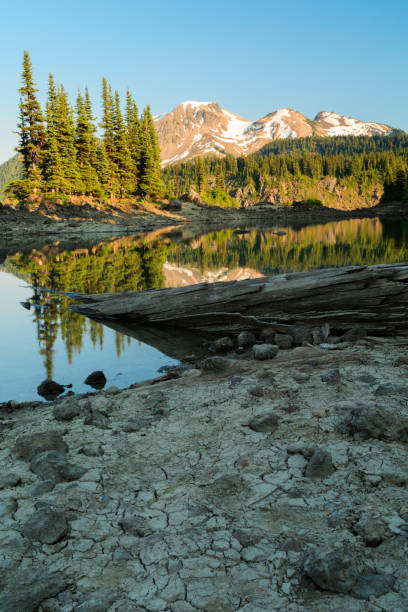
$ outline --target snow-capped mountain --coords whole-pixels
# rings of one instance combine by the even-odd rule
[[[389,126],[377,123],[367,123],[351,117],[342,116],[334,112],[320,111],[312,121],[299,112],[286,108],[277,110],[260,119],[253,121],[247,120],[221,107],[214,102],[185,101],[167,114],[154,117],[162,153],[162,164],[167,165],[200,155],[217,154],[247,155],[256,151],[273,140],[311,136],[366,135],[387,134],[393,130]]]

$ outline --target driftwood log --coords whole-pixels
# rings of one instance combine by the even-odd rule
[[[142,325],[160,325],[214,333],[271,328],[277,332],[292,333],[294,328],[304,326],[314,329],[327,324],[334,334],[350,329],[363,330],[371,335],[405,335],[408,331],[408,263],[324,269],[241,281],[194,285],[175,288],[122,293],[89,295],[72,293],[66,294],[82,303],[71,308],[95,319],[107,319]]]

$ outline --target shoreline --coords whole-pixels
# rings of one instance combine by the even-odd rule
[[[243,225],[264,227],[266,223],[272,226],[286,224],[310,224],[356,218],[382,217],[399,219],[408,216],[408,206],[400,204],[390,204],[351,210],[342,210],[324,207],[299,209],[290,207],[265,204],[239,209],[183,203],[180,211],[171,212],[164,206],[145,205],[134,207],[126,206],[124,210],[105,207],[101,210],[94,210],[88,206],[72,206],[54,205],[48,210],[41,208],[32,212],[0,205],[0,221],[4,238],[17,242],[21,237],[28,238],[32,236],[55,237],[61,239],[93,237],[98,238],[139,233],[150,232],[168,227],[173,230],[175,226],[212,231],[219,229]]]
[[[408,371],[407,338],[379,339],[367,338],[346,349],[320,352],[312,346],[283,351],[269,361],[217,359],[212,370],[193,368],[179,378],[159,382],[145,381],[122,390],[113,388],[85,396],[72,396],[45,404],[1,405],[2,515],[1,537],[6,588],[0,594],[1,609],[26,609],[34,603],[52,612],[97,609],[113,612],[165,611],[174,612],[204,611],[253,612],[272,610],[324,612],[404,610],[408,595],[408,579],[405,566],[408,528],[407,502],[408,464],[408,388],[404,383]]]

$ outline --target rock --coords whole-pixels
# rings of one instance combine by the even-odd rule
[[[323,343],[323,335],[321,330],[319,329],[316,329],[312,330],[312,341],[313,345],[318,345],[322,343]]]
[[[191,187],[190,186],[189,192],[186,193],[181,196],[180,200],[184,202],[188,202],[196,204],[200,204],[204,203],[200,195]]]
[[[53,411],[54,418],[59,421],[68,421],[80,415],[81,411],[78,405],[75,404],[71,401],[66,401],[56,406]]]
[[[0,479],[0,490],[3,489],[15,487],[21,483],[21,477],[15,474],[11,473],[3,475]]]
[[[361,536],[367,546],[372,547],[376,547],[382,542],[386,532],[386,527],[382,519],[374,516],[375,517],[361,518],[360,520],[354,527],[354,531]]]
[[[223,353],[228,352],[233,349],[233,344],[232,339],[226,336],[218,339],[215,341],[210,345],[210,349],[214,352],[219,353]]]
[[[109,418],[102,412],[91,408],[88,414],[84,420],[84,425],[94,426],[100,429],[109,429],[110,425]]]
[[[300,442],[296,442],[289,445],[286,449],[288,454],[301,454],[307,458],[311,458],[316,451],[316,447]]]
[[[237,337],[237,343],[239,347],[242,347],[247,348],[252,347],[255,343],[256,339],[253,333],[248,331],[242,331]]]
[[[296,325],[291,328],[291,334],[293,338],[293,344],[297,346],[301,346],[305,343],[313,343],[312,331],[308,327],[300,325]]]
[[[292,336],[288,334],[284,334],[276,333],[275,336],[275,344],[281,349],[287,349],[291,348],[293,344],[293,340]]]
[[[310,379],[310,375],[305,373],[301,373],[301,372],[293,375],[293,379],[296,380],[294,381],[300,384],[305,382],[309,380]]]
[[[88,376],[84,382],[88,385],[96,389],[102,389],[105,385],[107,381],[107,380],[103,372],[104,371],[94,371]]]
[[[364,373],[357,377],[356,376],[356,380],[365,384],[375,384],[376,382],[376,378],[373,376],[367,373]]]
[[[149,427],[152,423],[152,421],[142,417],[134,417],[130,419],[129,419],[127,423],[123,426],[123,431],[129,433],[140,431],[138,430]]]
[[[265,328],[267,329],[262,330],[261,334],[260,335],[260,339],[264,342],[268,344],[275,344],[275,331],[272,329]]]
[[[330,453],[327,451],[319,449],[316,449],[310,459],[305,471],[305,476],[314,479],[322,479],[328,477],[336,471],[332,463],[332,459]]]
[[[268,415],[262,415],[256,416],[248,423],[248,427],[254,431],[259,432],[272,432],[276,430],[278,426],[279,422],[277,415],[272,413]]]
[[[407,387],[389,382],[378,385],[374,392],[376,396],[399,395],[397,394],[407,395],[408,391]]]
[[[179,211],[182,209],[183,203],[180,199],[173,199],[166,205],[166,209],[170,211]]]
[[[145,518],[137,516],[133,516],[122,519],[119,523],[120,526],[125,533],[139,537],[144,537],[152,533],[152,529],[148,526]]]
[[[68,528],[68,524],[64,513],[63,512],[50,509],[42,509],[33,514],[25,523],[22,528],[22,535],[30,540],[40,542],[44,544],[53,544],[59,541],[67,534]]]
[[[261,387],[253,387],[249,389],[249,394],[255,397],[263,397],[264,395],[264,389]]]
[[[37,566],[26,569],[19,569],[6,576],[4,582],[5,586],[0,595],[0,610],[10,612],[35,612],[42,602],[47,599],[54,597],[67,588],[67,582],[61,575],[41,569]]]
[[[313,416],[317,417],[318,418],[325,418],[327,415],[327,409],[324,407],[320,406],[316,406],[313,410]]]
[[[87,445],[83,447],[82,447],[78,450],[78,454],[85,454],[83,455],[90,457],[101,456],[105,453],[101,445],[98,446],[94,445]]]
[[[65,391],[65,387],[54,381],[50,379],[45,379],[37,388],[37,393],[49,401],[54,399]]]
[[[339,423],[338,427],[339,431],[353,435],[357,435],[360,439],[367,439],[372,438],[393,441],[408,441],[408,418],[405,416],[399,416],[383,408],[367,406],[359,403],[356,407],[352,408],[349,414]]]
[[[31,471],[43,480],[50,480],[57,483],[60,482],[71,481],[79,479],[87,470],[76,465],[69,463],[65,455],[54,450],[50,450],[37,455],[31,460],[30,465]]]
[[[350,593],[354,598],[368,601],[371,596],[378,598],[379,597],[389,592],[393,587],[395,580],[393,576],[380,574],[372,574],[368,575],[363,575],[359,576],[357,582]]]
[[[357,581],[358,577],[357,564],[354,557],[345,545],[326,545],[325,547],[312,549],[306,557],[304,564],[304,571],[313,581],[321,589],[339,593],[347,593],[353,588]]]
[[[259,360],[266,360],[274,358],[278,354],[279,350],[278,346],[270,344],[264,344],[260,345],[253,345],[253,353],[254,359]]]
[[[68,447],[59,431],[49,431],[17,437],[15,446],[15,450],[20,458],[29,461],[36,455],[45,451],[57,451],[60,453],[64,453],[68,452]]]
[[[334,369],[323,373],[321,376],[321,381],[330,384],[337,384],[341,382],[340,372],[338,369]]]
[[[207,372],[216,371],[221,371],[230,369],[232,366],[237,364],[237,362],[233,360],[220,357],[210,357],[201,361],[199,365],[202,370]]]

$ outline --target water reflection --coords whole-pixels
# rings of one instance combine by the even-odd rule
[[[45,291],[45,289],[91,293],[133,291],[223,280],[235,280],[290,271],[300,271],[318,267],[342,266],[356,264],[389,263],[408,260],[408,220],[392,221],[375,219],[354,219],[311,226],[276,228],[265,230],[230,229],[201,235],[183,241],[182,234],[143,239],[130,236],[107,240],[85,247],[68,249],[58,243],[48,244],[43,247],[8,254],[4,262],[4,269],[26,280],[36,288],[28,299],[35,324],[40,355],[43,361],[44,377],[52,378],[54,374],[54,347],[59,333],[64,344],[69,364],[80,353],[85,343],[91,343],[94,349],[103,348],[105,328],[101,323],[89,320],[69,309],[70,300]],[[131,340],[129,331],[119,330],[114,338],[118,358]]]

